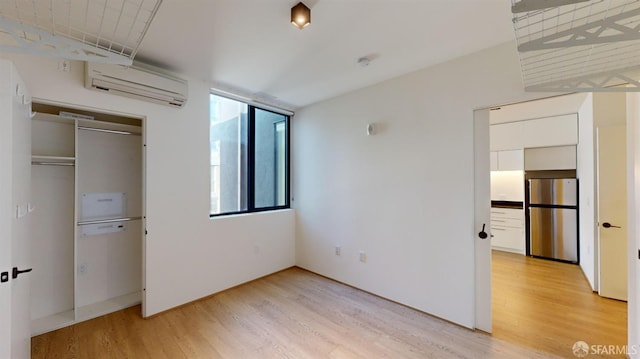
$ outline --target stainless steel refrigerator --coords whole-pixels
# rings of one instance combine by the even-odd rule
[[[529,255],[575,263],[579,262],[578,249],[578,184],[576,178],[562,178],[554,179],[547,178],[543,179],[528,179],[528,213]]]

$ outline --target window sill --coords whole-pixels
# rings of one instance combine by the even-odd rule
[[[261,210],[257,210],[250,212],[244,212],[226,213],[222,214],[210,215],[210,219],[213,220],[229,218],[246,217],[244,216],[262,215],[283,212],[293,211],[293,208],[288,207],[286,208],[267,209]]]

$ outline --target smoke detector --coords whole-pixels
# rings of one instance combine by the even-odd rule
[[[366,57],[361,57],[357,59],[356,63],[358,66],[363,68],[369,66],[371,62],[371,59],[365,56]]]

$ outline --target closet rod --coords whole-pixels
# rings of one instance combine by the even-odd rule
[[[140,217],[127,217],[108,219],[100,220],[96,220],[82,221],[77,223],[78,226],[87,225],[98,224],[111,223],[120,222],[124,222],[138,220],[142,219],[142,217],[138,216]]]
[[[75,166],[75,164],[74,163],[66,162],[46,162],[32,161],[31,164],[33,165],[37,165],[56,166]]]
[[[110,133],[115,134],[128,135],[141,136],[141,134],[126,131],[112,130],[96,128],[81,126],[76,127],[80,130],[94,131],[99,132]]]

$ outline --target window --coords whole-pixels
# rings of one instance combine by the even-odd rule
[[[219,96],[214,94],[210,94],[210,216],[253,212],[285,208],[289,208],[289,116],[255,107],[242,102]]]

